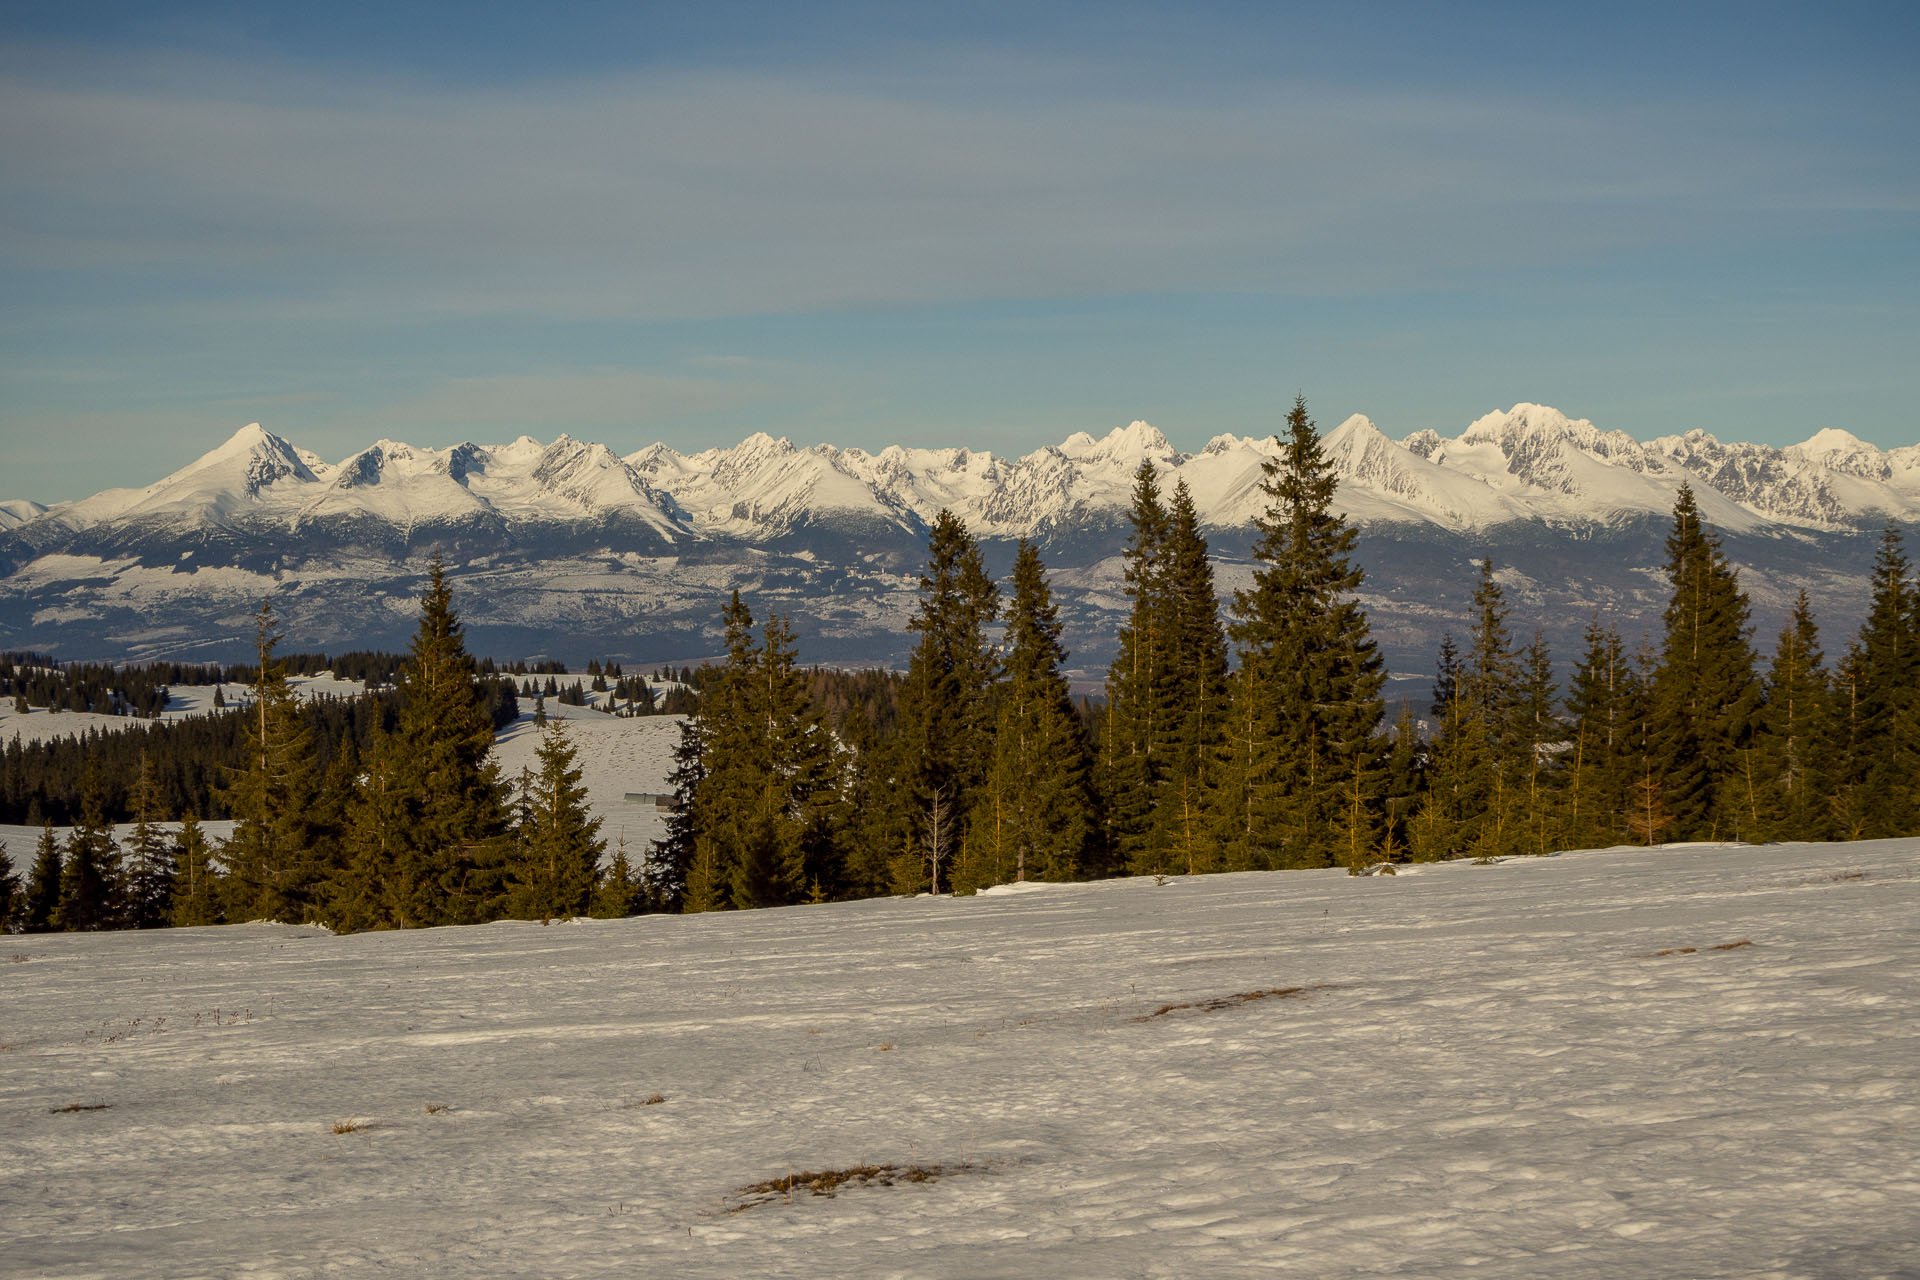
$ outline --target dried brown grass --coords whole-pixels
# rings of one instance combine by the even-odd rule
[[[1214,1011],[1235,1007],[1266,999],[1302,998],[1313,988],[1297,986],[1251,991],[1187,1002],[1165,1004],[1149,1013],[1134,1017],[1131,1021],[1144,1022],[1173,1013],[1187,1010]]]
[[[816,1196],[832,1198],[845,1186],[889,1186],[930,1182],[945,1176],[974,1171],[981,1166],[967,1162],[947,1165],[897,1164],[861,1164],[840,1169],[794,1173],[737,1188],[734,1194],[740,1200],[727,1211],[738,1212],[778,1201],[790,1204],[796,1191],[805,1190]]]
[[[1683,946],[1663,949],[1650,953],[1639,953],[1636,958],[1660,958],[1673,956],[1698,954],[1702,949],[1694,946]],[[1753,946],[1751,939],[1743,938],[1734,941],[1708,946],[1705,951],[1729,951]]]

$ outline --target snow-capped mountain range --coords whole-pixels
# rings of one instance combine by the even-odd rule
[[[925,529],[942,507],[956,512],[990,546],[1024,536],[1041,542],[1069,611],[1091,628],[1094,652],[1118,603],[1114,571],[1135,471],[1144,459],[1156,463],[1166,489],[1184,480],[1222,558],[1222,589],[1237,584],[1253,520],[1265,507],[1261,466],[1278,448],[1273,440],[1220,435],[1196,453],[1179,452],[1154,426],[1138,421],[1097,438],[1084,432],[1016,459],[967,449],[802,447],[760,432],[735,446],[685,455],[660,443],[628,455],[569,437],[434,449],[381,440],[335,464],[252,423],[188,466],[143,489],[117,489],[49,507],[22,499],[0,504],[0,647],[81,643],[159,649],[228,633],[239,606],[275,589],[290,603],[296,632],[339,643],[354,620],[384,635],[407,612],[410,588],[428,551],[442,550],[481,594],[468,607],[478,626],[507,623],[510,641],[549,651],[597,618],[587,601],[609,606],[613,635],[645,634],[665,617],[696,653],[717,593],[740,585],[830,636],[878,635],[904,620]],[[1883,450],[1835,428],[1788,448],[1721,442],[1700,430],[1645,442],[1532,403],[1480,417],[1454,439],[1426,430],[1396,441],[1358,414],[1327,433],[1323,445],[1340,478],[1337,502],[1375,547],[1373,605],[1391,636],[1396,597],[1412,617],[1450,598],[1452,567],[1470,553],[1491,553],[1515,575],[1515,586],[1594,611],[1647,594],[1657,538],[1682,483],[1693,486],[1704,513],[1782,590],[1854,570],[1821,561],[1891,521],[1920,520],[1920,445]],[[1599,539],[1621,546],[1603,558],[1567,561],[1566,549]],[[1430,643],[1430,625],[1403,627],[1410,647]],[[1634,590],[1593,588],[1627,573]]]
[[[761,432],[732,447],[685,455],[659,443],[622,458],[606,446],[569,438],[434,449],[381,440],[335,465],[252,423],[197,461],[144,489],[117,489],[49,508],[25,500],[0,504],[0,526],[38,547],[84,532],[255,530],[316,531],[342,523],[414,531],[453,526],[620,523],[669,543],[714,536],[750,541],[809,525],[849,522],[920,532],[942,507],[955,510],[980,537],[1027,537],[1123,517],[1137,465],[1151,459],[1167,479],[1186,481],[1207,526],[1247,526],[1263,508],[1261,465],[1275,450],[1273,440],[1220,435],[1196,453],[1181,453],[1151,424],[1135,422],[1097,439],[1083,432],[1014,460],[972,450],[888,447],[876,453],[821,444],[804,449]],[[1324,446],[1340,477],[1339,503],[1358,524],[1432,525],[1456,533],[1521,522],[1582,529],[1669,512],[1680,483],[1692,484],[1710,521],[1728,531],[1853,529],[1920,517],[1920,445],[1884,451],[1836,428],[1786,448],[1720,441],[1701,431],[1645,442],[1526,402],[1478,419],[1452,440],[1424,430],[1397,442],[1357,414],[1326,435]]]

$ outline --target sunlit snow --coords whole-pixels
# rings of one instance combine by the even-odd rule
[[[713,916],[341,936],[280,926],[8,938],[0,976],[0,1270],[10,1275],[833,1276],[1911,1276],[1920,1223],[1919,840],[1865,844],[1612,850],[1497,863],[1430,865],[1389,879],[1303,872],[1035,887],[965,899],[882,900]],[[742,1193],[749,1184],[869,1164],[942,1171],[930,1180],[842,1184],[836,1195]]]

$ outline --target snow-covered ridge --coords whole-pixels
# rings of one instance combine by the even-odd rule
[[[1186,481],[1205,524],[1244,527],[1263,509],[1262,466],[1276,452],[1273,439],[1218,435],[1198,454],[1181,453],[1147,422],[1134,422],[1098,438],[1082,431],[1017,459],[961,448],[886,448],[875,453],[820,444],[804,448],[761,431],[735,446],[685,454],[659,443],[622,458],[605,445],[561,437],[546,445],[527,437],[496,447],[465,442],[440,451],[382,439],[335,466],[252,423],[196,462],[142,489],[111,490],[48,509],[29,502],[0,503],[0,527],[43,545],[37,534],[127,527],[173,529],[276,527],[282,530],[370,522],[411,531],[474,524],[525,526],[616,521],[671,543],[714,536],[754,540],[814,525],[918,530],[947,507],[983,536],[1022,536],[1083,524],[1110,524],[1126,512],[1134,472],[1144,459],[1160,467],[1164,487]],[[1747,533],[1773,526],[1848,530],[1920,517],[1920,445],[1885,451],[1832,427],[1790,448],[1721,442],[1701,430],[1644,442],[1545,406],[1522,403],[1477,419],[1451,440],[1425,429],[1396,442],[1364,416],[1354,415],[1326,434],[1325,448],[1341,479],[1338,503],[1360,524],[1412,524],[1463,532],[1530,520],[1561,528],[1612,524],[1669,511],[1680,484],[1692,484],[1709,519],[1722,528]]]

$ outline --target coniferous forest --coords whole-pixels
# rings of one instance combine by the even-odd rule
[[[26,705],[152,717],[170,684],[244,679],[248,695],[225,713],[0,750],[0,802],[6,818],[42,828],[36,848],[0,855],[0,926],[17,930],[140,928],[275,918],[357,930],[489,921],[748,908],[889,894],[968,892],[1009,881],[1342,866],[1357,874],[1397,862],[1518,855],[1627,843],[1862,839],[1920,832],[1920,597],[1897,529],[1888,528],[1874,565],[1871,613],[1831,662],[1804,594],[1768,654],[1755,647],[1748,597],[1688,489],[1679,490],[1665,551],[1670,597],[1659,636],[1627,638],[1595,615],[1563,688],[1544,641],[1513,614],[1491,560],[1480,562],[1470,632],[1441,641],[1430,706],[1384,705],[1385,673],[1356,594],[1364,579],[1314,422],[1297,399],[1265,476],[1253,579],[1222,614],[1206,542],[1184,484],[1165,493],[1151,462],[1135,474],[1124,560],[1129,612],[1099,706],[1070,694],[1058,616],[1038,549],[1023,541],[1003,590],[963,522],[944,511],[932,526],[906,673],[803,669],[788,618],[756,617],[737,593],[724,613],[725,660],[679,676],[663,702],[644,678],[592,663],[587,675],[624,715],[684,711],[666,836],[648,850],[608,849],[588,812],[576,749],[544,703],[587,701],[558,664],[501,669],[468,655],[452,597],[436,561],[409,653],[278,657],[271,605],[258,614],[257,664],[246,669],[67,667],[27,654],[0,662],[0,693]],[[542,710],[537,767],[504,779],[490,758],[493,737],[528,697]],[[299,702],[288,675],[325,669],[366,682],[363,695]],[[201,820],[233,818],[231,839],[210,841]]]

